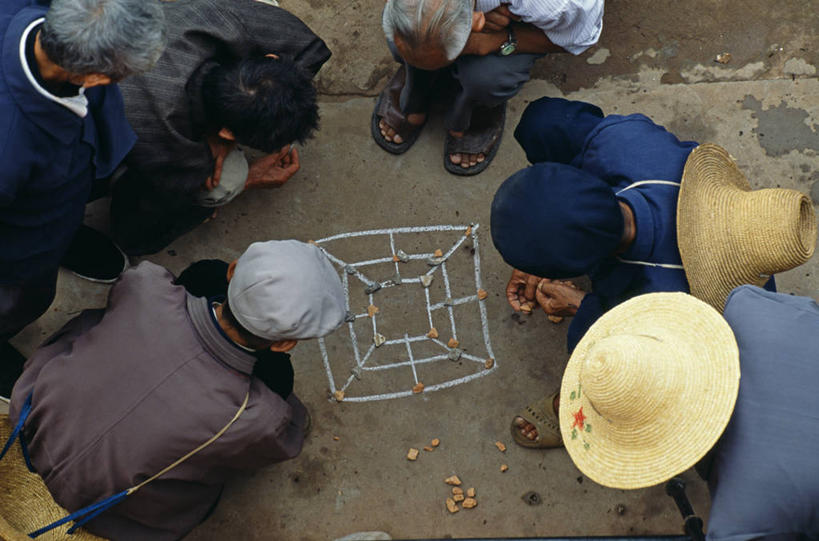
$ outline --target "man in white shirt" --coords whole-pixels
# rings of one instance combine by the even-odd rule
[[[388,0],[383,13],[383,26],[392,55],[403,65],[381,93],[372,116],[371,129],[374,140],[389,153],[404,153],[416,140],[426,120],[437,82],[454,79],[454,100],[446,118],[447,136],[444,165],[449,172],[460,175],[474,175],[484,170],[496,153],[503,131],[506,102],[517,93],[528,79],[534,61],[544,54],[555,52],[581,53],[597,42],[601,33],[604,0],[478,0]]]

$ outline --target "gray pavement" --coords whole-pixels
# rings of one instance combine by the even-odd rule
[[[340,232],[408,226],[478,223],[483,288],[490,292],[485,304],[497,369],[479,379],[444,390],[391,400],[356,403],[329,400],[327,375],[317,342],[301,343],[293,352],[297,392],[312,412],[314,427],[299,458],[230,482],[214,515],[188,538],[196,540],[229,539],[331,540],[356,531],[383,530],[395,538],[671,534],[682,533],[680,516],[661,487],[635,491],[608,490],[581,476],[563,450],[543,452],[519,448],[510,440],[509,423],[519,408],[557,388],[566,361],[565,322],[555,326],[541,314],[514,319],[503,295],[509,272],[488,237],[489,203],[499,183],[527,162],[510,134],[527,103],[544,95],[595,102],[607,113],[644,113],[682,138],[719,143],[732,153],[755,187],[791,187],[808,193],[819,178],[819,87],[815,5],[812,1],[736,2],[721,0],[608,2],[601,44],[577,58],[559,54],[538,63],[536,76],[510,104],[506,136],[494,164],[478,178],[455,178],[442,168],[443,128],[439,117],[433,117],[416,145],[405,155],[395,157],[382,152],[369,137],[372,98],[395,68],[380,33],[380,0],[352,0],[348,2],[282,0],[282,5],[299,15],[327,40],[335,55],[320,74],[322,128],[302,152],[303,169],[282,189],[244,194],[210,221],[151,259],[177,272],[200,257],[236,258],[250,242],[272,238],[318,239]],[[104,305],[107,289],[62,273],[57,300],[47,314],[13,340],[25,353],[80,309]],[[477,490],[479,506],[450,516],[443,505],[449,488],[442,480],[453,473]],[[384,322],[387,333],[409,332],[412,310],[425,305],[411,290],[404,289],[381,304],[387,318],[390,307],[410,315]],[[805,266],[777,277],[781,291],[813,296],[818,283],[816,257]],[[409,372],[351,384],[350,397],[361,389],[406,390]],[[460,342],[478,352],[483,339],[475,310],[458,327]],[[684,475],[695,510],[707,517],[709,502],[705,486],[689,471]],[[474,367],[447,362],[427,377],[436,382],[465,374]],[[338,248],[356,256],[382,257],[385,247],[372,241]],[[444,237],[434,235],[406,240],[413,251],[446,248]],[[411,463],[404,457],[410,447],[422,448],[435,437],[442,445]],[[103,201],[89,207],[89,221],[105,227],[107,210]],[[343,335],[327,340],[333,363],[343,356]],[[542,503],[531,506],[521,497],[534,490]],[[715,55],[727,52],[733,56],[729,64],[714,63]],[[494,446],[498,439],[508,446],[504,454]],[[469,260],[460,252],[462,272]],[[459,288],[471,282],[458,277]]]

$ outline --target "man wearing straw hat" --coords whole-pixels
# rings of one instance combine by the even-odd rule
[[[491,226],[494,244],[514,270],[506,293],[514,310],[530,310],[537,304],[552,316],[574,316],[567,333],[570,352],[597,318],[613,307],[637,294],[660,291],[689,291],[719,310],[731,289],[746,282],[773,289],[772,275],[804,263],[812,255],[817,232],[811,201],[798,191],[781,189],[750,191],[750,185],[727,152],[715,145],[681,141],[643,115],[604,115],[598,107],[585,103],[544,97],[528,106],[515,133],[533,165],[508,178],[496,193],[492,208]],[[557,423],[558,392],[526,407],[513,422],[512,433],[516,442],[527,447],[554,447],[562,445]],[[593,288],[587,293],[562,280],[586,274]]]
[[[682,293],[658,293],[639,296],[615,307],[592,326],[574,350],[562,379],[560,423],[564,443],[575,465],[592,480],[611,488],[634,489],[660,484],[696,464],[711,450],[710,469],[697,467],[708,478],[712,503],[708,528],[708,539],[741,541],[760,538],[798,539],[819,537],[819,424],[819,399],[812,385],[819,377],[819,365],[815,362],[819,308],[813,299],[773,293],[748,284],[732,291],[725,302],[724,320],[710,305]]]
[[[296,456],[301,450],[308,412],[290,389],[271,389],[255,373],[260,351],[271,350],[281,356],[265,362],[290,363],[285,354],[300,340],[323,336],[338,328],[345,316],[344,294],[338,275],[318,247],[291,240],[255,243],[227,270],[227,299],[197,297],[187,292],[166,269],[145,261],[125,274],[111,291],[106,310],[85,310],[30,357],[12,395],[10,421],[23,423],[22,441],[29,446],[32,464],[59,505],[73,512],[146,481],[204,443],[202,449],[88,523],[89,532],[115,539],[178,539],[203,520],[218,501],[224,482],[237,471],[258,468]]]

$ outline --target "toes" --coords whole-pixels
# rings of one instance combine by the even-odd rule
[[[451,162],[456,165],[461,164],[461,155],[459,154],[451,154],[450,157]]]
[[[481,163],[486,160],[484,159],[486,158],[484,154],[478,154],[477,157],[477,163]]]
[[[399,135],[393,132],[392,138],[392,142],[397,143],[395,144],[400,144],[403,142],[403,138]]]
[[[470,162],[470,155],[468,154],[461,154],[461,159],[460,163],[462,168],[468,168],[472,165]]]
[[[523,418],[518,416],[514,418],[513,422],[514,426],[518,427],[522,427],[526,424],[527,424],[525,420]]]

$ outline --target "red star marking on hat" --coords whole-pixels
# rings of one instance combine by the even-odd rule
[[[574,413],[574,421],[571,428],[575,428],[576,427],[583,431],[584,427],[584,422],[586,417],[583,413],[583,408],[581,407],[578,412]]]

